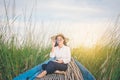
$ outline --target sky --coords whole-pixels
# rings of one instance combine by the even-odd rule
[[[37,35],[37,39],[40,38],[41,33],[47,34],[46,35],[46,39],[49,39],[50,37],[51,36],[58,33],[62,33],[70,39],[70,45],[74,46],[83,45],[89,47],[95,44],[100,37],[101,37],[108,27],[113,26],[115,21],[115,20],[120,13],[120,0],[15,0],[15,6],[14,4],[14,0],[4,0],[0,0],[0,23],[3,24],[6,18],[5,19],[5,14],[4,1],[5,1],[7,7],[9,19],[12,24],[12,20],[13,22],[15,17],[16,19],[14,23],[14,27],[11,28],[15,31],[15,32],[20,33],[23,35],[25,32],[25,25],[32,25],[31,30],[31,32],[34,28],[35,32],[35,35]]]

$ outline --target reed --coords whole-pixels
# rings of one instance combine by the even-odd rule
[[[33,39],[35,39],[33,34],[31,33],[34,33],[34,30],[31,30],[31,22],[30,24],[26,24],[27,23],[25,20],[25,27],[28,26],[26,27],[30,29],[26,29],[27,35],[23,36],[26,38],[22,38],[23,40],[19,42],[18,37],[16,36],[19,36],[12,31],[12,27],[14,26],[14,23],[17,18],[17,16],[15,16],[14,9],[14,7],[13,6],[13,11],[14,15],[13,16],[13,20],[11,24],[9,18],[8,14],[9,14],[7,5],[6,4],[5,0],[4,1],[5,12],[6,18],[5,16],[4,24],[0,24],[0,80],[12,80],[12,78],[16,76],[21,73],[22,73],[38,64],[39,64],[49,58],[49,53],[51,48],[49,43],[47,46],[44,46],[44,40],[43,40],[46,34],[41,32],[40,37],[41,35],[41,41],[40,39],[39,44],[35,43],[38,42]],[[94,75],[97,80],[119,80],[120,78],[120,32],[119,15],[117,18],[114,26],[106,31],[102,37],[97,43],[96,45],[91,48],[88,48],[81,46],[80,47],[71,49],[72,53],[72,56],[78,60]],[[28,23],[32,21],[31,18],[32,12],[30,16],[28,19]],[[19,46],[18,43],[21,43]],[[16,5],[12,5],[14,6]],[[26,18],[25,19],[26,21]],[[42,29],[41,30],[42,32]]]
[[[115,24],[112,28],[108,28],[101,38],[102,39],[98,40],[97,44],[91,48],[88,48],[81,46],[77,48],[74,48],[72,51],[72,55],[82,63],[86,68],[92,72],[96,78],[98,80],[119,80],[120,78],[120,67],[119,69],[120,65],[120,31],[119,33],[120,29],[119,18],[120,16],[118,16],[116,20]]]
[[[119,69],[120,63],[120,35],[119,31],[120,27],[118,26],[113,28],[115,28],[114,30],[112,27],[112,30],[114,31],[110,32],[112,34],[105,33],[101,40],[99,40],[97,44],[91,48],[88,48],[81,46],[80,47],[71,49],[72,53],[72,56],[78,60],[94,75],[97,80],[119,80],[120,76],[120,67]],[[43,40],[40,45],[36,44],[35,43],[35,42],[28,38],[30,38],[30,35],[27,39],[28,40],[23,40],[23,43],[19,47],[16,45],[17,41],[17,37],[14,35],[13,35],[9,38],[10,39],[6,38],[4,31],[0,31],[4,33],[1,33],[0,36],[0,65],[1,63],[0,70],[0,80],[13,80],[11,79],[21,73],[22,73],[38,64],[39,64],[49,58],[49,53],[51,48],[50,45],[46,46],[43,46]],[[115,30],[119,32],[118,33],[114,32]],[[106,38],[109,36],[111,39]],[[4,30],[3,28],[2,30]],[[109,32],[109,30],[107,31]],[[104,38],[106,39],[103,39]]]

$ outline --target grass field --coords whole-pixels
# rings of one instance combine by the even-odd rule
[[[118,28],[120,27],[114,27],[112,32],[106,31],[107,33],[104,34],[101,40],[98,41],[97,44],[90,48],[85,48],[87,47],[80,46],[76,48],[71,49],[72,55],[73,57],[79,61],[94,75],[97,80],[120,80],[120,40],[120,34],[115,32],[120,29]],[[31,41],[29,41],[30,39],[23,41],[23,42],[20,47],[16,46],[17,40],[14,34],[8,39],[6,39],[6,36],[4,31],[1,31],[0,36],[0,74],[0,80],[12,80],[12,78],[23,72],[46,60],[49,58],[49,53],[51,48],[50,45],[46,46],[42,46],[44,45],[41,43],[42,45],[38,45]]]
[[[22,38],[23,40],[21,44],[21,45],[18,46],[19,40],[18,42],[17,35],[15,34],[11,34],[11,29],[13,28],[9,26],[9,21],[6,6],[5,7],[7,21],[6,19],[5,24],[0,24],[0,80],[12,80],[12,78],[23,72],[48,59],[49,58],[49,54],[51,47],[51,45],[49,44],[44,46],[44,41],[41,40],[39,46],[36,42],[35,44],[34,38],[32,41],[30,37],[35,35],[30,34],[24,37],[28,37],[26,39]],[[105,32],[99,41],[92,47],[90,48],[85,47],[81,45],[79,47],[71,49],[72,55],[72,56],[85,66],[95,77],[98,80],[120,80],[120,30],[119,17],[118,18],[114,26],[110,29],[111,30],[107,29],[106,34]],[[14,22],[15,20],[13,18],[12,26],[14,26]],[[43,34],[39,34],[39,36],[45,36],[44,32]],[[17,18],[15,17],[14,17],[15,19]],[[30,23],[29,26],[31,25]]]
[[[4,20],[0,19],[0,80],[10,80],[21,73],[25,72],[25,71],[30,69],[35,66],[48,59],[49,57],[49,53],[51,49],[51,44],[44,44],[44,39],[42,42],[42,37],[45,37],[46,34],[45,33],[41,34],[38,35],[41,36],[42,36],[40,41],[38,42],[41,44],[37,44],[35,40],[34,42],[34,38],[30,38],[35,36],[32,33],[24,36],[27,38],[22,37],[22,41],[19,41],[17,35],[12,32],[11,32],[13,28],[14,24],[17,19],[23,19],[25,26],[23,27],[26,27],[31,28],[32,18],[32,10],[29,17],[25,16],[26,12],[22,15],[19,16],[15,15],[15,4],[12,5],[13,9],[10,9],[9,8],[8,3],[7,5],[6,0],[3,0],[3,6],[5,10],[5,11],[2,17],[1,15],[0,18],[4,17],[3,18],[3,19]],[[112,26],[114,27],[108,28],[101,38],[102,39],[98,40],[96,44],[92,47],[88,48],[81,45],[79,47],[75,48],[71,48],[72,56],[85,66],[91,73],[95,76],[96,80],[120,80],[120,18],[120,14],[116,20],[115,25]],[[10,21],[10,18],[12,15],[12,19]],[[8,12],[11,10],[11,14]],[[11,0],[10,0],[7,2],[11,2]],[[19,26],[23,24],[18,24]],[[21,43],[19,46],[18,43]],[[25,30],[28,31],[29,34],[29,30]]]

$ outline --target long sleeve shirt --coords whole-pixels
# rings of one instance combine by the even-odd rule
[[[66,64],[70,62],[71,60],[71,55],[70,48],[69,47],[64,45],[64,47],[63,45],[60,49],[57,45],[54,49],[54,50],[55,51],[50,53],[50,57],[54,58],[55,56],[56,60],[62,60],[64,60],[62,61]]]

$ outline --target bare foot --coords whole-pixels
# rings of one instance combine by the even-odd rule
[[[47,73],[48,72],[44,71],[43,72],[39,74],[36,78],[40,78],[44,77]]]
[[[60,74],[64,74],[65,76],[65,71],[62,71],[56,70],[55,73]]]

